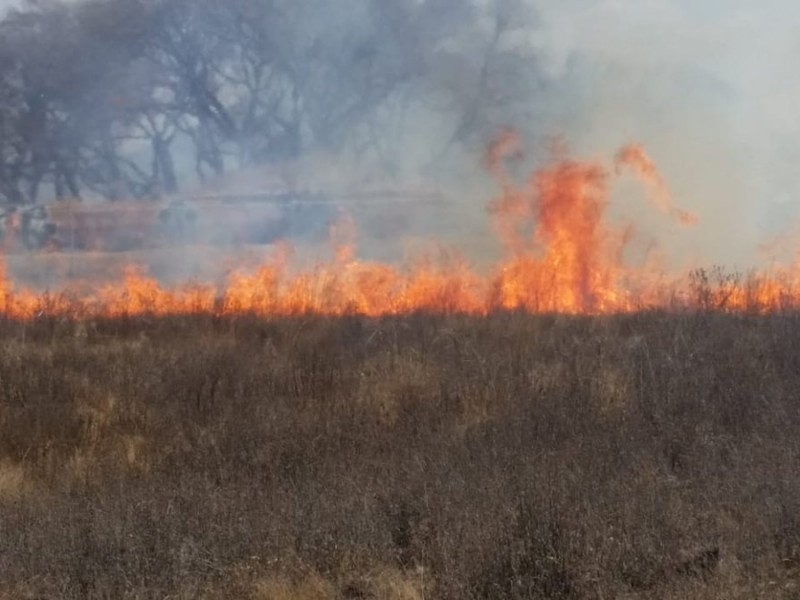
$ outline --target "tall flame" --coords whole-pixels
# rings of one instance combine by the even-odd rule
[[[710,283],[705,274],[679,277],[666,275],[653,259],[636,268],[625,264],[624,254],[634,235],[631,225],[611,226],[606,216],[611,178],[628,167],[645,183],[653,205],[685,227],[698,223],[695,215],[677,208],[657,167],[640,145],[627,145],[616,155],[613,170],[596,163],[575,161],[557,148],[549,165],[534,173],[524,185],[518,185],[506,167],[510,159],[522,156],[522,142],[514,131],[505,131],[487,149],[486,165],[501,187],[498,197],[490,203],[487,210],[505,250],[505,257],[487,271],[478,271],[454,251],[441,251],[441,256],[419,259],[403,266],[359,261],[355,251],[355,227],[350,219],[343,219],[331,230],[332,259],[308,269],[295,268],[285,245],[280,245],[273,259],[252,272],[235,271],[223,285],[199,284],[165,287],[136,267],[127,268],[121,281],[95,285],[75,285],[44,294],[16,288],[0,263],[0,315],[26,320],[44,314],[77,318],[210,313],[224,315],[250,314],[269,316],[312,313],[324,315],[360,314],[371,316],[403,314],[417,311],[456,312],[480,315],[501,309],[584,314],[625,312],[647,307],[664,307],[691,296],[696,303],[735,310],[776,310],[800,298],[800,269],[790,268],[750,280],[746,285],[723,276]]]

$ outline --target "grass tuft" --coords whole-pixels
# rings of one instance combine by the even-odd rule
[[[652,598],[796,598],[800,584],[800,315],[639,314],[616,317],[537,317],[513,313],[482,318],[417,316],[378,319],[302,317],[270,320],[199,317],[72,322],[43,319],[28,324],[0,323],[0,598],[194,598],[426,600]]]

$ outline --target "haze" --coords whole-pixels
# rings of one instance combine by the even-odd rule
[[[608,0],[597,2],[570,0],[558,3],[537,2],[541,22],[533,38],[549,82],[544,122],[554,131],[564,131],[575,147],[606,153],[624,139],[641,141],[658,162],[680,203],[698,212],[703,222],[703,246],[719,260],[745,260],[759,240],[786,226],[787,218],[797,216],[798,185],[796,175],[800,122],[795,116],[800,97],[800,75],[794,67],[800,48],[796,25],[800,12],[795,3],[780,1],[761,4],[739,1],[648,0],[644,1]]]
[[[526,79],[525,97],[486,116],[480,133],[487,138],[492,127],[509,124],[522,132],[533,157],[540,158],[548,136],[562,135],[577,155],[607,159],[622,143],[641,142],[659,165],[679,204],[699,214],[702,226],[693,234],[676,234],[678,242],[693,253],[721,261],[739,263],[751,260],[759,243],[787,226],[798,214],[798,185],[794,169],[799,157],[800,121],[795,116],[800,99],[800,75],[794,66],[800,47],[795,23],[800,22],[800,8],[787,0],[759,4],[737,0],[560,0],[513,0],[494,2],[483,0],[484,5],[500,6],[514,24],[502,44],[532,65]],[[398,138],[405,146],[396,155],[410,161],[412,170],[428,162],[447,141],[450,124],[421,110]],[[456,49],[472,64],[480,58],[480,49],[472,54],[465,46],[484,42],[458,38],[465,47]],[[475,161],[478,145],[466,146],[467,163],[457,162],[459,170]],[[519,86],[517,80],[497,78],[491,84],[496,87]],[[0,10],[20,4],[11,0],[0,0]]]

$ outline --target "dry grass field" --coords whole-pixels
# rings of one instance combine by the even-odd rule
[[[415,316],[382,319],[301,317],[274,321],[207,317],[76,322],[53,320],[0,325],[0,599],[256,599],[260,600],[622,598],[711,599],[798,598],[800,585],[800,315],[642,314],[619,317],[576,318],[499,314],[486,318]]]

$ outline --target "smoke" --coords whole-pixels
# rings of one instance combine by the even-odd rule
[[[793,65],[800,52],[800,41],[794,29],[800,9],[788,0],[760,4],[741,0],[564,0],[560,2],[533,0],[540,20],[530,35],[546,83],[542,97],[532,100],[540,106],[536,133],[562,133],[578,155],[607,157],[623,142],[641,142],[660,169],[678,204],[697,214],[701,224],[664,244],[681,246],[689,254],[724,264],[747,265],[755,255],[758,242],[773,235],[797,215],[798,185],[796,167],[800,154],[800,122],[795,115],[800,98],[800,75]]]
[[[499,187],[480,163],[485,145],[505,126],[518,132],[526,155],[512,171],[520,177],[549,160],[549,139],[559,135],[577,159],[599,160],[612,171],[615,152],[625,144],[641,144],[662,177],[663,195],[699,219],[697,226],[684,229],[646,202],[646,191],[630,177],[614,178],[612,214],[635,222],[645,249],[657,240],[666,253],[685,261],[750,267],[761,243],[778,234],[798,213],[800,190],[794,170],[800,156],[800,122],[795,115],[800,99],[800,77],[792,60],[800,54],[800,40],[793,31],[800,9],[788,0],[760,4],[741,0],[474,0],[485,12],[473,22],[458,0],[420,0],[419,5],[432,7],[425,31],[419,31],[390,11],[369,17],[356,0],[349,11],[325,2],[306,3],[315,10],[297,12],[298,38],[315,40],[334,27],[342,33],[325,38],[332,45],[352,39],[359,58],[388,55],[388,64],[402,63],[417,51],[408,40],[420,41],[419,72],[395,74],[409,80],[383,102],[366,125],[357,126],[356,142],[376,148],[367,157],[338,150],[332,156],[312,147],[295,165],[280,165],[285,172],[276,188],[291,180],[322,191],[340,188],[399,185],[427,192],[441,188],[457,205],[452,215],[440,219],[422,211],[404,213],[410,231],[429,230],[433,237],[468,247],[470,256],[483,256],[485,238],[491,238],[484,209]],[[252,186],[247,172],[231,171],[229,191],[258,191],[269,183],[270,171],[258,165]],[[179,137],[174,149],[178,174],[190,177],[195,167],[192,153]],[[376,227],[377,234],[358,248],[372,255],[387,253],[386,235]],[[23,0],[0,0],[0,16]],[[339,81],[334,77],[317,82],[322,88]],[[396,226],[399,218],[372,218]],[[441,40],[427,47],[421,41]],[[184,184],[184,193],[197,191]],[[495,36],[502,22],[503,36]]]
[[[20,6],[20,2],[16,0],[0,0],[0,16],[3,16],[9,9],[16,8]]]
[[[800,41],[794,29],[800,9],[788,0],[760,4],[743,0],[515,0],[482,0],[487,10],[484,29],[454,47],[454,54],[472,58],[478,66],[491,37],[492,18],[500,6],[511,25],[498,50],[528,62],[529,89],[519,92],[519,69],[507,78],[499,70],[490,86],[518,98],[498,112],[485,111],[484,143],[505,126],[519,131],[528,161],[516,172],[520,177],[549,160],[548,142],[554,135],[564,140],[576,158],[598,160],[613,170],[613,154],[625,143],[641,144],[656,165],[674,202],[699,219],[696,227],[681,228],[647,204],[643,186],[625,178],[614,178],[612,216],[635,221],[643,251],[657,244],[673,261],[673,266],[718,264],[749,269],[765,259],[758,248],[800,217],[800,185],[795,171],[800,158],[800,122],[795,115],[800,101],[800,74],[793,65],[800,54]],[[480,152],[476,145],[451,149],[448,161],[436,162],[432,177],[443,182],[448,171],[465,185],[455,193],[462,205],[461,217],[475,237],[464,236],[470,248],[480,248],[482,208],[498,188],[486,173],[478,171]],[[419,112],[406,129],[405,156],[427,160],[451,126],[438,114],[429,119]],[[463,96],[477,84],[469,78]]]

